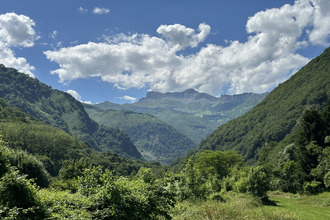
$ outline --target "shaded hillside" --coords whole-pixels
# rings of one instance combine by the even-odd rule
[[[330,96],[330,49],[326,49],[323,54],[314,59],[294,75],[288,80],[277,87],[261,102],[252,110],[244,115],[221,126],[204,140],[199,146],[199,150],[211,149],[212,150],[221,150],[232,149],[240,151],[244,155],[245,159],[253,159],[256,155],[258,150],[270,142],[274,141],[278,142],[284,139],[286,135],[290,134],[301,116],[304,110],[310,106],[322,106]]]
[[[165,93],[153,92],[148,92],[145,98],[143,98],[136,103],[119,105],[107,102],[96,105],[104,109],[125,110],[151,114],[167,124],[175,128],[180,131],[197,144],[213,131],[220,125],[243,114],[252,108],[264,98],[268,94],[255,94],[249,93],[237,95],[223,95],[218,98],[204,93],[200,93],[192,89],[190,89],[183,92]]]
[[[158,161],[165,164],[170,162],[179,157],[185,156],[188,151],[193,149],[197,146],[179,131],[161,121],[155,117],[148,114],[140,113],[135,113],[130,111],[108,110],[104,110],[96,106],[88,105],[84,105],[91,118],[101,124],[122,129],[127,133],[144,158],[150,161]]]
[[[30,77],[11,68],[7,68],[0,64],[0,97],[7,101],[10,105],[14,106],[46,123],[62,129],[80,140],[87,142],[97,150],[110,150],[121,155],[134,158],[141,158],[141,155],[125,133],[117,129],[98,125],[96,122],[91,119],[85,111],[81,103],[67,93],[52,89],[52,88]]]
[[[61,129],[46,124],[14,107],[9,106],[4,100],[0,98],[0,145],[2,140],[5,141],[6,145],[11,148],[17,150],[14,152],[27,152],[33,155],[43,162],[47,171],[52,175],[56,176],[65,163],[81,161],[94,165],[101,165],[105,168],[109,168],[118,174],[127,176],[132,173],[137,173],[141,167],[159,167],[159,164],[152,164],[142,161],[134,160],[127,158],[121,157],[116,154],[109,152],[100,152],[95,150],[90,146],[84,142],[78,140]],[[33,168],[28,166],[25,174],[34,173]],[[21,158],[20,161],[20,165],[27,162]]]

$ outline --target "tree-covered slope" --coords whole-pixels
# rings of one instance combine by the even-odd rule
[[[103,125],[119,128],[125,131],[129,136],[144,158],[150,161],[158,161],[165,164],[170,162],[179,157],[183,157],[189,151],[196,147],[195,143],[194,143],[179,131],[161,121],[155,117],[144,113],[135,113],[130,111],[110,110],[104,110],[96,106],[90,105],[84,105],[85,109],[92,119]]]
[[[134,112],[147,113],[156,117],[162,121],[180,131],[197,144],[212,132],[220,125],[243,114],[252,108],[264,98],[268,94],[256,94],[248,93],[237,95],[223,95],[219,97],[215,97],[204,93],[200,93],[192,89],[181,92],[168,93],[148,92],[145,98],[143,98],[136,103],[119,105],[108,102],[97,104],[97,106],[104,109],[123,110],[133,111]]]
[[[245,159],[251,159],[255,157],[258,150],[270,142],[274,141],[278,142],[284,139],[287,135],[291,133],[297,122],[304,110],[310,106],[317,105],[323,105],[330,96],[330,49],[328,48],[319,56],[312,60],[304,67],[288,80],[281,84],[276,88],[261,102],[252,110],[240,117],[221,126],[204,140],[199,146],[199,150],[211,149],[212,150],[221,150],[232,149],[240,151],[244,155]]]
[[[118,129],[105,127],[99,125],[89,117],[81,103],[67,93],[52,89],[52,88],[25,74],[17,72],[17,70],[0,65],[0,97],[7,101],[10,105],[14,106],[48,124],[60,128],[76,137],[80,140],[87,142],[96,149],[100,150],[110,150],[121,155],[134,158],[141,158],[140,154],[129,138],[128,135]]]
[[[94,165],[101,165],[114,171],[115,173],[126,176],[137,172],[142,167],[155,167],[159,164],[151,164],[144,161],[140,161],[122,157],[109,151],[105,152],[101,152],[97,151],[87,144],[81,141],[59,128],[57,128],[40,121],[34,117],[23,112],[19,109],[11,106],[2,99],[0,97],[0,145],[2,140],[3,140],[9,148],[14,149],[20,167],[25,163],[24,158],[20,158],[19,152],[24,152],[20,154],[32,154],[41,161],[42,161],[48,171],[52,176],[56,176],[61,168],[68,162],[75,163],[82,160],[86,163]],[[24,169],[29,173],[22,172],[25,174],[35,173],[30,165]]]

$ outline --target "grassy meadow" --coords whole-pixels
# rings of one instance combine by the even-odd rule
[[[172,211],[172,217],[176,220],[201,219],[213,220],[218,219],[268,219],[284,219],[319,220],[325,220],[330,219],[330,193],[328,192],[315,195],[300,195],[278,192],[269,192],[269,198],[270,200],[268,205],[264,205],[260,200],[249,195],[230,192],[223,194],[224,202],[211,200],[205,201],[185,201],[177,204]]]

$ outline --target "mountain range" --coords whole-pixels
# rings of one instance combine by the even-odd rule
[[[200,93],[192,89],[181,92],[168,93],[148,92],[146,97],[135,103],[122,105],[106,102],[94,105],[84,105],[67,93],[56,90],[14,69],[0,65],[0,96],[9,104],[18,108],[27,114],[48,124],[62,129],[98,151],[105,151],[109,150],[123,156],[138,159],[144,158],[169,163],[177,157],[183,156],[190,150],[194,149],[196,143],[202,140],[196,151],[213,150],[235,150],[240,152],[247,161],[257,161],[260,150],[271,143],[288,142],[292,141],[293,132],[298,125],[303,112],[311,108],[322,109],[330,95],[330,51],[328,47],[322,54],[311,61],[288,80],[279,85],[271,93],[257,94],[223,95],[219,97],[214,97],[204,93]],[[211,132],[215,126],[216,130]]]
[[[219,126],[241,115],[250,110],[265,97],[269,93],[258,94],[248,93],[236,95],[222,95],[219,97],[215,97],[204,93],[200,93],[193,89],[190,89],[182,92],[166,93],[161,93],[152,91],[147,93],[146,97],[141,99],[137,102],[129,104],[116,104],[108,102],[97,104],[95,106],[106,109],[131,111],[141,113],[146,113],[154,116],[169,125],[180,131],[195,143],[198,144]]]
[[[168,93],[148,92],[146,97],[133,104],[119,105],[108,102],[92,106],[84,105],[69,94],[52,88],[29,76],[14,69],[0,65],[0,96],[9,104],[20,109],[24,112],[52,126],[60,128],[99,151],[110,151],[129,158],[142,159],[164,163],[169,163],[179,157],[183,157],[191,150],[195,149],[199,141],[208,134],[219,124],[245,112],[262,99],[266,95],[246,94],[228,96],[214,97],[191,89],[180,93]],[[108,107],[114,107],[111,111]],[[126,109],[131,107],[131,111]],[[154,115],[151,113],[159,113]]]

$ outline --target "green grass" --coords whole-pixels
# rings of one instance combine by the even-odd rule
[[[270,199],[275,202],[277,206],[271,207],[266,208],[273,210],[278,209],[285,210],[289,212],[294,213],[297,217],[297,219],[306,220],[326,220],[330,219],[330,192],[326,192],[318,195],[309,196],[305,195],[300,196],[289,194],[277,193],[270,194]]]
[[[324,193],[314,196],[306,196],[308,195],[300,196],[283,193],[270,193],[271,205],[263,205],[260,200],[249,195],[239,194],[230,192],[223,195],[225,202],[213,201],[184,201],[176,205],[172,211],[172,216],[174,220],[183,220],[206,219],[210,220],[221,219],[275,219],[299,219],[317,220],[330,219],[330,193]]]

